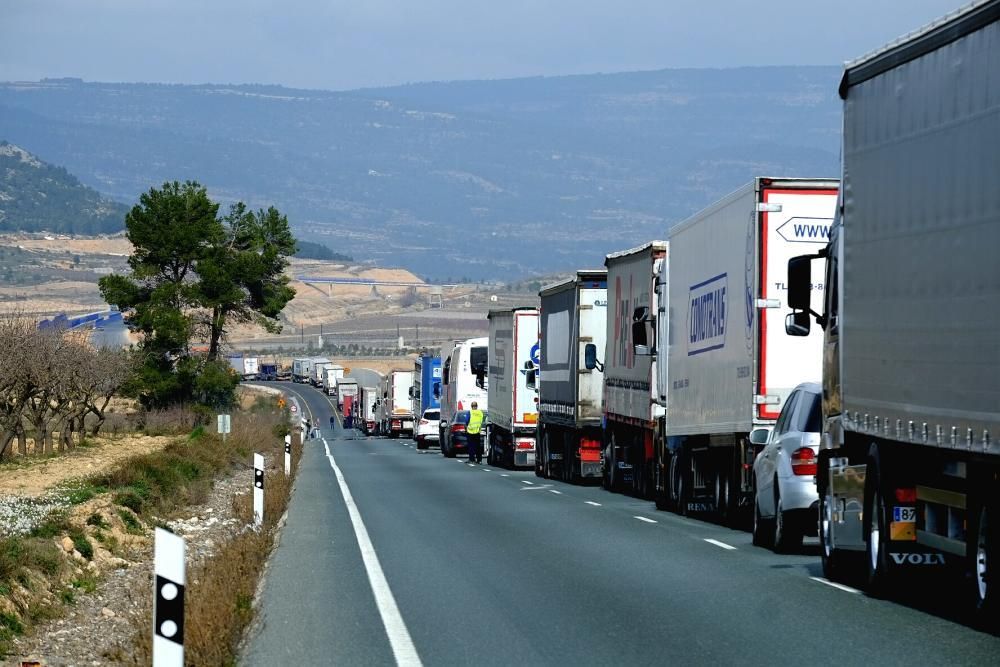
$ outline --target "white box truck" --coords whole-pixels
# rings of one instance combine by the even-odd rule
[[[603,372],[593,362],[587,367],[586,360],[604,354],[607,329],[607,270],[579,270],[573,278],[544,288],[540,292],[539,325],[540,359],[536,361],[539,405],[535,471],[538,476],[574,481],[587,478],[601,478]]]
[[[479,337],[447,344],[442,347],[441,356],[442,363],[441,394],[440,400],[441,406],[439,429],[439,439],[443,455],[454,456],[455,450],[451,447],[450,434],[451,422],[456,411],[469,410],[472,402],[477,402],[480,409],[485,409],[487,403],[488,337]]]
[[[413,371],[403,370],[392,370],[384,377],[379,415],[380,419],[380,432],[392,438],[403,436],[412,436],[414,427],[414,418],[410,396],[410,390],[413,384]]]
[[[311,358],[293,358],[292,375],[292,380],[296,383],[309,383],[313,368],[313,362]]]
[[[652,486],[654,445],[661,425],[664,408],[655,400],[656,358],[646,353],[637,354],[634,348],[635,343],[645,343],[646,330],[650,328],[650,314],[656,314],[658,306],[655,284],[668,249],[665,241],[654,241],[636,248],[607,255],[605,263],[608,271],[607,296],[609,311],[606,324],[606,337],[603,364],[603,398],[604,432],[603,481],[605,488],[630,492],[642,497],[648,497]],[[636,331],[644,336],[641,341],[632,341]],[[638,327],[631,326],[638,317]]]
[[[321,387],[322,385],[324,367],[332,363],[327,357],[312,357],[312,368],[309,380],[310,384],[316,387]]]
[[[734,523],[749,518],[753,500],[752,462],[756,451],[775,422],[788,395],[799,383],[820,379],[822,336],[792,339],[784,334],[783,321],[790,310],[785,299],[785,271],[788,259],[807,248],[823,247],[836,209],[838,181],[829,179],[773,178],[761,177],[669,230],[669,253],[661,267],[657,290],[661,316],[656,321],[657,401],[666,408],[664,425],[655,447],[654,496],[660,509],[669,507],[683,512],[711,511]]]
[[[360,429],[367,435],[372,435],[376,433],[376,419],[377,403],[380,393],[380,388],[376,387],[361,387],[359,390],[359,409],[360,411],[356,417],[356,425]]]
[[[821,556],[826,576],[859,577],[872,590],[884,590],[904,581],[914,594],[924,589],[919,577],[956,566],[964,576],[962,588],[983,620],[996,624],[1000,607],[1000,361],[1000,161],[1000,96],[996,95],[1000,60],[1000,0],[971,6],[846,67],[840,90],[844,106],[842,205],[824,252],[793,259],[788,266],[788,301],[797,311],[787,319],[788,334],[809,335],[812,311],[824,337],[821,448],[817,463]],[[825,273],[810,262],[825,259]],[[830,286],[818,295],[816,285]]]
[[[353,411],[359,391],[357,380],[351,377],[345,377],[337,379],[335,399],[339,410],[343,415],[348,406]]]
[[[259,358],[254,356],[243,356],[243,365],[242,376],[244,380],[257,380],[260,372]]]
[[[344,377],[345,367],[335,364],[326,364],[323,370],[323,379],[322,386],[324,391],[328,396],[332,396],[336,395],[337,385],[337,381]]]
[[[536,369],[539,362],[538,309],[527,307],[504,310],[493,310],[488,313],[489,326],[487,411],[489,416],[488,438],[485,444],[489,464],[510,467],[532,467],[535,462],[535,433],[538,415],[538,400],[536,390],[528,384],[528,371]]]

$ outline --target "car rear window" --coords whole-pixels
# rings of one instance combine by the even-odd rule
[[[430,420],[440,420],[440,412],[436,410],[429,410],[424,412],[424,418]]]
[[[819,433],[821,429],[821,400],[818,394],[803,392],[801,402],[800,409],[798,412],[798,422],[796,430],[802,432]]]

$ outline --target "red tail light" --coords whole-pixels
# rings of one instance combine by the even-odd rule
[[[900,488],[895,490],[895,496],[898,503],[915,503],[917,500],[916,488]]]
[[[457,408],[459,411],[463,410],[463,404],[461,400],[459,400],[457,404]]]
[[[464,424],[460,424],[456,423],[457,424],[452,424],[450,428],[450,432],[455,433],[464,433],[466,429]]]
[[[601,441],[593,439],[581,438],[580,443],[580,449],[601,449]]]
[[[815,453],[812,448],[806,447],[797,449],[792,455],[791,460],[792,469],[794,474],[803,476],[808,475],[815,475],[817,472],[817,461]]]
[[[534,449],[534,441],[528,440],[518,440],[516,446],[517,449]]]

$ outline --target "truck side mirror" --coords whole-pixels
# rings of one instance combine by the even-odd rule
[[[788,262],[787,293],[787,304],[791,309],[809,312],[811,303],[811,263],[815,255],[804,255],[791,258]]]
[[[798,310],[786,315],[785,322],[785,330],[787,335],[792,336],[804,337],[809,335],[811,326],[811,314],[807,311]]]
[[[526,386],[530,389],[537,391],[537,370],[532,369],[524,371],[526,372]]]
[[[592,343],[585,344],[584,353],[584,365],[586,369],[591,370],[597,369],[600,373],[604,371],[604,364],[597,360],[597,349],[596,345]]]
[[[415,388],[411,386],[408,391],[408,397],[412,399],[415,398]]]

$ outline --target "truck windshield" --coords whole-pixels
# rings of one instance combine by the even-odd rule
[[[488,347],[484,346],[470,348],[470,372],[475,374],[475,369],[480,368],[485,368],[488,362]]]

